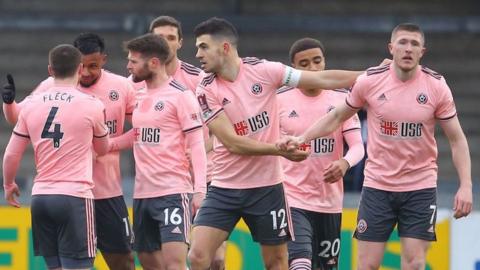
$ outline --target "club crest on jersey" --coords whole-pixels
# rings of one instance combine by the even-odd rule
[[[418,138],[422,136],[422,132],[423,124],[421,123],[400,122],[392,121],[382,121],[380,125],[380,134],[386,136],[401,138],[405,139],[412,138]]]
[[[249,118],[247,120],[243,120],[234,124],[233,124],[235,132],[239,135],[242,136],[248,135],[251,133],[256,133],[262,130],[267,128],[269,126],[269,122],[270,120],[267,111],[263,111],[263,112],[259,114]]]
[[[154,108],[156,111],[161,111],[165,108],[163,107],[165,106],[163,101],[159,101],[159,103],[158,101]]]
[[[335,107],[331,105],[327,108],[327,113],[335,109]]]
[[[111,101],[117,101],[119,98],[119,93],[115,90],[111,90],[109,93],[109,97]]]
[[[426,94],[422,93],[418,94],[418,95],[416,99],[419,104],[426,104],[428,100],[428,98]]]
[[[262,93],[263,89],[262,85],[260,83],[256,83],[252,85],[251,90],[253,94],[258,95]]]

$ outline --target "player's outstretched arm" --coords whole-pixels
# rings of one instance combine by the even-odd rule
[[[468,215],[472,210],[473,198],[472,191],[471,168],[471,162],[468,143],[457,116],[448,120],[442,121],[439,122],[449,142],[451,149],[453,162],[458,174],[460,185],[455,197],[453,209],[455,218],[460,218]]]
[[[248,137],[236,135],[230,120],[224,112],[221,112],[217,117],[208,123],[208,127],[213,133],[231,153],[242,155],[273,155],[282,156],[293,161],[301,161],[308,157],[308,152],[299,150],[285,151],[278,148],[275,144],[262,142],[248,138]]]
[[[21,207],[16,197],[20,195],[18,187],[15,182],[16,173],[19,167],[22,156],[29,143],[29,139],[12,133],[12,135],[5,151],[3,161],[3,178],[4,182],[5,198],[7,202],[11,205],[15,207]]]
[[[343,103],[327,114],[316,122],[311,126],[301,135],[297,137],[289,136],[280,139],[276,144],[280,149],[288,151],[298,148],[298,146],[313,139],[320,137],[325,136],[335,131],[345,121],[354,115],[358,110],[352,108]]]
[[[357,77],[363,73],[363,71],[354,71],[336,70],[314,71],[303,71],[302,69],[300,78],[297,87],[303,89],[336,89],[350,87],[353,85]]]

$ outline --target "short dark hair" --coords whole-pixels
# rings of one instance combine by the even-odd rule
[[[303,51],[314,48],[319,48],[322,52],[325,57],[325,48],[323,44],[319,40],[307,37],[298,40],[293,43],[290,49],[289,54],[290,59],[291,63],[293,63],[295,55],[300,52]]]
[[[421,34],[423,40],[425,41],[425,38],[423,30],[421,29],[419,25],[412,23],[402,23],[398,25],[392,30],[391,38],[392,37],[399,31],[405,31],[412,32],[416,32]]]
[[[81,53],[78,49],[71,45],[67,44],[60,44],[55,47],[49,51],[49,64],[54,74],[52,75],[56,78],[62,79],[67,78],[73,76],[76,72],[81,62]]]
[[[86,55],[99,52],[103,54],[105,51],[105,43],[103,38],[98,35],[94,33],[81,33],[81,34],[77,36],[73,42],[73,46],[74,46],[84,55]]]
[[[126,50],[137,52],[141,53],[143,58],[148,58],[157,57],[164,64],[168,58],[170,52],[168,44],[164,38],[160,36],[149,33],[144,35],[137,37],[124,43],[124,46]]]
[[[167,26],[171,26],[177,28],[177,32],[178,34],[179,40],[183,38],[181,23],[176,19],[170,16],[160,16],[156,18],[151,22],[149,29],[150,32],[153,33],[153,31],[156,27]]]
[[[200,35],[208,34],[214,36],[223,37],[228,39],[235,47],[238,43],[238,33],[234,26],[228,21],[222,18],[213,17],[209,19],[198,24],[194,29],[194,34],[197,39]]]

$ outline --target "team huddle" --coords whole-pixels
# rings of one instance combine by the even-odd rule
[[[4,115],[8,122],[15,126],[4,155],[3,170],[5,197],[10,205],[18,207],[19,188],[15,183],[15,176],[23,154],[30,142],[33,146],[37,171],[32,190],[31,213],[35,256],[43,256],[48,269],[91,269],[98,247],[110,269],[135,269],[133,251],[137,254],[143,269],[225,269],[225,243],[240,218],[245,221],[255,242],[259,242],[265,269],[300,270],[306,269],[329,270],[338,269],[343,195],[343,177],[348,169],[361,161],[365,154],[358,111],[363,108],[367,111],[368,145],[364,181],[354,236],[358,243],[357,269],[379,269],[388,238],[397,225],[402,247],[402,269],[424,269],[429,242],[435,241],[437,166],[437,148],[434,136],[435,126],[438,122],[449,141],[460,184],[454,200],[454,218],[461,218],[472,212],[472,187],[469,148],[458,119],[452,94],[443,76],[418,64],[425,51],[425,36],[417,24],[403,23],[393,29],[388,47],[393,59],[363,71],[325,70],[325,48],[320,41],[310,38],[299,39],[291,47],[289,55],[291,65],[251,57],[241,58],[238,53],[238,32],[229,21],[215,17],[200,23],[194,30],[200,68],[180,60],[176,54],[184,41],[180,22],[169,16],[160,16],[152,21],[149,33],[125,42],[130,78],[125,78],[102,69],[106,62],[105,44],[101,37],[93,33],[81,33],[71,45],[62,43],[49,51],[49,76],[23,102],[15,103],[15,81],[10,74],[2,91]],[[133,229],[130,223],[121,185],[120,150],[134,153],[135,181],[133,197]],[[130,122],[133,128],[124,132],[125,122]]]

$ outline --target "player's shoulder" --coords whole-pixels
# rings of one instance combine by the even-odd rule
[[[200,76],[201,73],[202,75],[202,70],[199,68],[193,65],[183,61],[180,61],[180,69],[186,73],[190,75],[196,76]]]
[[[243,57],[245,58],[240,58],[242,59],[242,63],[251,66],[255,66],[260,64],[264,64],[269,62],[264,59],[260,59],[256,57]]]
[[[208,73],[210,74],[205,74],[205,75],[200,83],[200,87],[201,86],[205,88],[206,87],[213,86],[216,78],[216,74],[214,73]]]
[[[295,89],[295,87],[287,86],[282,86],[281,88],[277,89],[277,95],[281,96],[285,96],[287,92],[288,93],[292,93],[290,92]]]
[[[107,83],[114,84],[131,85],[130,79],[126,77],[112,72],[108,70],[102,70],[102,76]]]
[[[189,91],[189,89],[181,83],[174,79],[173,79],[169,82],[169,86],[173,89],[177,91],[180,93]]]
[[[390,64],[384,64],[386,65],[382,65],[368,68],[365,73],[364,73],[366,77],[375,77],[385,75],[387,75],[389,70],[391,69]]]
[[[443,76],[439,73],[425,66],[421,66],[421,70],[423,74],[425,74],[427,78],[432,78],[437,80],[441,80]]]

